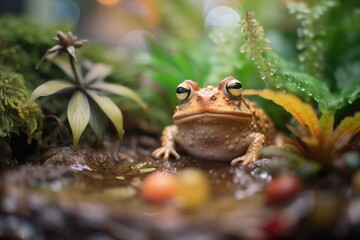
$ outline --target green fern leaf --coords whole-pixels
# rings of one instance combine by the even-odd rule
[[[334,98],[330,92],[328,87],[324,83],[313,77],[304,73],[300,72],[292,71],[288,71],[281,68],[277,73],[283,81],[287,82],[287,84],[292,84],[298,88],[298,89],[314,99],[319,105],[319,109],[323,112],[327,110],[335,110],[337,107],[337,102]]]
[[[298,58],[300,62],[302,70],[309,74],[318,78],[322,78],[324,65],[325,45],[322,38],[326,33],[326,31],[329,26],[323,24],[324,17],[331,8],[337,5],[337,1],[333,0],[322,0],[311,6],[307,3],[302,1],[298,2],[291,2],[287,4],[290,13],[295,15],[299,23],[299,26],[297,30],[298,36],[297,48],[299,52]]]
[[[340,94],[338,100],[339,98],[338,105],[337,103],[338,109],[339,109],[345,106],[345,105],[353,103],[354,101],[360,97],[360,82],[358,82],[354,84],[343,89]]]
[[[241,30],[245,35],[246,43],[240,47],[240,52],[244,53],[247,52],[250,58],[256,65],[259,70],[260,74],[260,78],[265,81],[265,84],[269,87],[279,87],[282,85],[276,73],[278,69],[279,65],[279,59],[270,53],[272,49],[270,45],[270,40],[265,37],[264,30],[262,26],[255,18],[255,14],[252,12],[246,12],[242,17],[240,22]]]

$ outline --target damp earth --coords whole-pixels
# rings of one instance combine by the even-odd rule
[[[333,237],[360,236],[357,226],[360,222],[360,201],[353,197],[347,197],[344,190],[328,190],[304,189],[285,199],[281,199],[281,190],[266,190],[270,182],[275,181],[265,167],[271,160],[265,157],[247,166],[232,166],[228,163],[196,159],[185,155],[179,160],[155,160],[150,157],[150,152],[160,144],[154,137],[144,136],[127,136],[123,147],[118,151],[115,143],[108,142],[104,148],[97,148],[82,146],[77,152],[68,147],[52,148],[29,158],[29,162],[3,172],[1,186],[0,216],[0,236],[13,239],[264,239],[291,238],[301,233],[301,236],[324,236]],[[142,198],[139,191],[145,177],[154,172],[164,171],[176,174],[187,168],[199,169],[207,176],[210,186],[210,198],[203,205],[192,211],[185,211],[170,204],[152,204]]]

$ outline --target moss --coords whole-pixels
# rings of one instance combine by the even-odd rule
[[[25,84],[27,88],[32,89],[43,82],[47,79],[57,75],[50,68],[37,71],[35,69],[36,64],[44,53],[54,42],[49,36],[55,35],[58,30],[71,30],[71,28],[68,24],[56,25],[52,25],[50,26],[36,23],[26,18],[6,16],[0,18],[0,65],[10,68],[15,72],[19,73],[27,77]]]
[[[43,115],[40,108],[35,104],[33,104],[27,108],[23,108],[22,104],[29,98],[24,84],[24,80],[22,74],[15,73],[8,69],[0,69],[0,123],[1,121],[0,130],[0,137],[9,137],[13,134],[19,134],[22,132],[28,135],[28,144],[34,139],[41,141],[41,132],[43,119]]]

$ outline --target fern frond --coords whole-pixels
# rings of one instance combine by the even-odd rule
[[[289,71],[284,69],[280,69],[277,74],[282,78],[282,81],[286,81],[288,84],[292,84],[298,88],[302,92],[306,94],[311,97],[318,103],[320,111],[333,110],[337,109],[337,102],[334,98],[329,89],[324,83],[317,79],[305,73],[293,71]]]
[[[305,72],[318,78],[322,78],[324,63],[324,58],[325,46],[322,39],[326,32],[326,26],[321,22],[327,11],[338,4],[336,0],[323,0],[313,6],[309,6],[306,2],[291,2],[287,4],[290,13],[295,15],[297,20],[299,21],[299,26],[297,30],[298,39],[297,48],[300,51],[298,57],[301,67]]]
[[[244,66],[244,61],[238,59],[242,56],[238,52],[239,47],[241,43],[241,37],[238,31],[220,29],[215,29],[209,34],[209,38],[211,42],[209,61],[210,66],[208,75],[206,78],[205,84],[210,85],[216,85],[219,81],[227,76],[232,75],[236,70]]]
[[[334,110],[338,109],[338,102],[334,98],[329,89],[329,87],[318,78],[306,73],[297,71],[298,70],[290,68],[283,63],[281,63],[279,58],[275,54],[271,52],[271,47],[269,46],[270,40],[265,37],[263,28],[259,22],[254,17],[254,13],[248,11],[243,17],[241,21],[241,29],[245,34],[246,43],[241,48],[241,52],[247,52],[249,55],[251,60],[253,60],[259,69],[261,78],[266,81],[268,86],[278,88],[282,87],[287,88],[294,86],[302,92],[314,99],[318,103],[320,111]]]
[[[337,105],[337,109],[339,109],[347,105],[347,104],[351,104],[357,99],[360,97],[360,82],[357,82],[352,85],[345,88],[341,91],[338,100],[339,98]]]
[[[266,80],[265,83],[268,87],[280,87],[281,84],[276,73],[278,69],[279,59],[270,54],[272,49],[270,45],[270,40],[264,36],[264,30],[262,26],[255,18],[255,14],[251,11],[245,13],[242,17],[240,24],[241,30],[245,35],[246,43],[241,46],[240,51],[243,53],[248,52],[250,59],[254,61],[256,65],[260,72],[260,77],[262,80]]]

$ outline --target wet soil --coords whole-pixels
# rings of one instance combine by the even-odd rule
[[[114,150],[117,143],[110,140],[105,148],[94,148],[83,146],[77,152],[68,147],[53,148],[31,159],[33,163],[3,172],[1,185],[0,212],[0,237],[14,239],[259,239],[292,238],[296,235],[300,239],[311,236],[331,236],[336,238],[346,236],[358,236],[356,230],[356,218],[360,223],[360,217],[353,213],[360,213],[359,203],[356,199],[340,198],[338,192],[319,193],[313,190],[304,191],[297,197],[279,205],[269,206],[265,203],[264,188],[272,177],[262,168],[271,160],[265,158],[247,166],[231,167],[229,163],[211,162],[185,156],[177,161],[155,160],[149,157],[150,151],[159,143],[154,139],[145,136],[128,138],[125,145],[120,151]],[[139,196],[139,189],[145,176],[154,171],[166,171],[176,173],[188,167],[201,169],[208,176],[211,187],[211,199],[196,211],[187,212],[168,204],[149,204]],[[354,221],[350,222],[348,212],[351,206]],[[334,232],[340,223],[346,225]],[[327,207],[324,211],[322,202],[327,202]]]

